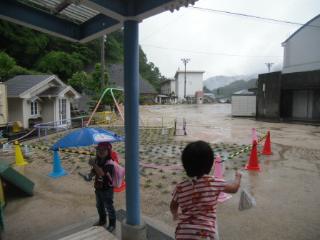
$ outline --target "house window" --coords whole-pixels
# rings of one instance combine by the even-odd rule
[[[32,101],[31,104],[31,115],[33,116],[34,115],[38,115],[39,114],[38,107],[38,102],[36,101]]]

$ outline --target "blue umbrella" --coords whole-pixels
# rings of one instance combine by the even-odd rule
[[[111,142],[109,143],[124,141],[124,138],[111,131],[106,130],[101,128],[82,128],[72,132],[59,140],[53,145],[53,149],[65,148],[74,147],[80,147],[94,145],[99,143],[100,142]]]
[[[53,169],[49,176],[53,178],[58,178],[62,176],[67,175],[67,173],[61,165],[61,161],[58,152],[59,149],[67,148],[72,147],[78,147],[89,146],[97,144],[100,142],[111,142],[109,143],[124,141],[124,138],[120,136],[113,132],[100,128],[81,128],[70,133],[65,136],[55,143],[52,148],[54,152],[53,161]]]

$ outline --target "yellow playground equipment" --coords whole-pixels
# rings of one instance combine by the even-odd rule
[[[110,111],[104,111],[102,112],[97,112],[93,115],[93,119],[96,124],[110,124],[116,120],[117,118],[116,114],[114,112]]]
[[[22,131],[23,127],[20,121],[15,121],[14,123],[13,121],[12,129],[13,133],[17,133]]]

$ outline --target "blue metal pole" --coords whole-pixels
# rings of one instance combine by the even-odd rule
[[[125,101],[125,150],[126,182],[127,186],[126,191],[127,224],[132,225],[140,225],[140,197],[139,174],[139,55],[138,32],[138,22],[133,20],[129,20],[124,22],[124,79]]]

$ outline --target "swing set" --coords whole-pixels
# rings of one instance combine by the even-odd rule
[[[101,95],[93,111],[90,116],[88,121],[86,122],[85,126],[88,127],[94,118],[97,117],[97,114],[102,114],[100,116],[100,118],[105,118],[108,116],[103,114],[104,113],[98,112],[97,111],[103,99],[107,93],[110,93],[111,96],[118,112],[123,122],[124,122],[124,109],[123,105],[120,105],[116,99],[114,93],[114,91],[118,91],[123,92],[123,89],[117,88],[106,88]],[[145,124],[143,120],[140,115],[140,118],[139,116],[142,125],[146,125]],[[111,122],[111,120],[107,122]],[[98,117],[99,119],[99,116]],[[102,117],[101,116],[102,115]]]
[[[114,91],[119,91],[123,92],[123,89],[115,88],[106,88],[101,95],[101,96],[98,101],[86,124],[87,128],[89,126],[93,118],[97,112],[97,110],[99,107],[104,97],[107,93],[110,93],[112,97],[113,101],[120,116],[123,121],[124,121],[124,117],[123,110],[121,108],[114,95]]]

